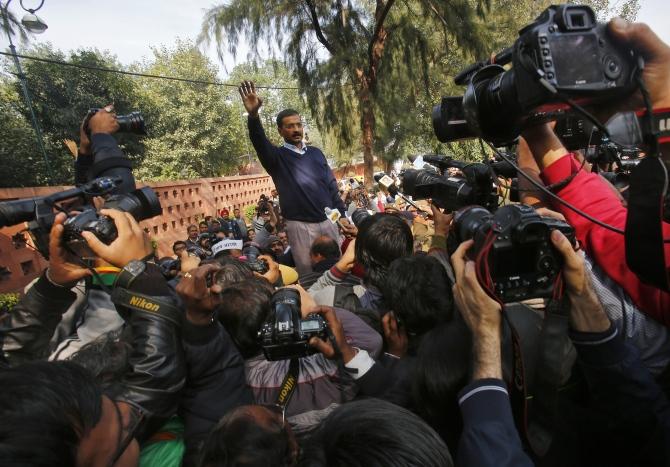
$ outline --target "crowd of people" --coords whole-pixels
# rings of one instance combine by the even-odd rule
[[[99,211],[114,222],[118,236],[108,245],[86,230],[80,234],[95,256],[85,265],[63,245],[65,213],[56,214],[49,236],[49,265],[10,312],[0,318],[0,465],[7,466],[453,466],[658,466],[670,464],[670,294],[641,282],[625,263],[624,238],[531,191],[521,191],[521,201],[574,227],[576,245],[556,229],[551,234],[552,246],[562,259],[563,296],[557,300],[535,299],[503,304],[484,289],[472,258],[473,240],[452,245],[453,215],[428,202],[414,203],[390,195],[382,185],[371,192],[353,183],[337,183],[320,149],[304,144],[300,114],[290,109],[279,113],[276,124],[283,146],[271,144],[257,115],[263,101],[250,81],[239,86],[252,144],[278,189],[260,199],[253,219],[245,219],[239,209],[222,211],[186,228],[184,240],[173,243],[174,257],[157,258],[150,240],[132,215],[112,208]],[[518,162],[549,186],[561,182],[555,193],[588,214],[623,229],[627,207],[604,178],[583,168],[547,124],[541,124],[524,130]],[[646,62],[644,71],[654,108],[670,108],[670,50],[645,25],[613,21],[609,30],[643,54]],[[89,120],[91,157],[97,160],[123,155],[112,135],[118,127],[113,112],[99,111]],[[670,224],[662,225],[666,237],[670,237]]]

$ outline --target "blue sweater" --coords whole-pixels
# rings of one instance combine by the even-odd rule
[[[266,136],[259,118],[251,118],[247,119],[250,138],[262,165],[272,178],[280,195],[280,206],[282,215],[285,219],[305,222],[321,222],[326,220],[324,207],[337,208],[343,215],[346,209],[340,197],[337,183],[322,151],[316,147],[306,146],[306,154],[299,154],[287,148],[274,146]]]

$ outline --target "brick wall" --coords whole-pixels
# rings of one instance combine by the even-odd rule
[[[243,212],[246,206],[255,205],[261,194],[269,194],[274,185],[270,177],[265,174],[187,180],[143,183],[138,181],[138,187],[149,186],[153,188],[160,200],[163,211],[162,215],[140,223],[158,243],[158,256],[172,256],[171,246],[174,241],[185,239],[187,226],[202,219],[207,215],[213,215],[223,208],[227,208],[231,213],[234,208],[240,208]],[[0,269],[0,293],[20,290],[37,276],[49,264],[31,247],[30,242],[25,246],[12,241],[13,236],[25,229],[23,224],[0,229],[0,267],[5,269]],[[10,188],[0,189],[0,201],[47,195],[71,187],[37,187],[33,188]]]

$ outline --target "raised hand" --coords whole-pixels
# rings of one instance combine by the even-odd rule
[[[240,94],[242,98],[243,104],[250,117],[258,117],[258,111],[262,105],[263,101],[256,92],[255,86],[253,82],[249,81],[245,81],[241,83],[238,89]]]

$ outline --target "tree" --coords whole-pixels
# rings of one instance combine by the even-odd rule
[[[255,44],[264,39],[282,49],[290,69],[296,76],[309,106],[321,127],[334,130],[342,141],[351,145],[355,126],[359,126],[365,165],[366,183],[371,184],[378,126],[383,126],[388,131],[394,127],[393,119],[385,116],[387,112],[400,113],[390,107],[398,102],[399,92],[406,98],[401,108],[412,108],[415,96],[427,89],[428,71],[432,52],[428,47],[428,36],[437,30],[445,39],[453,38],[462,50],[479,54],[483,52],[482,25],[475,20],[484,14],[486,0],[458,0],[437,3],[432,0],[416,2],[397,2],[393,0],[353,3],[349,1],[321,2],[313,0],[285,1],[233,0],[209,10],[206,14],[201,40],[215,39],[220,54],[226,49],[234,53],[240,37],[249,37]],[[393,93],[385,92],[390,88],[395,88]],[[255,58],[260,56],[254,47]],[[379,89],[383,82],[385,90]]]
[[[145,140],[145,156],[136,174],[140,179],[168,179],[209,177],[220,176],[233,170],[239,165],[239,157],[245,153],[241,115],[237,114],[237,109],[220,86],[145,78],[138,80],[141,100],[151,103],[152,111],[147,117],[150,124],[150,137]],[[153,50],[154,56],[152,61],[139,67],[142,72],[151,74],[180,77],[212,82],[216,81],[216,68],[191,42],[178,40],[174,48],[161,47]]]
[[[71,184],[73,180],[73,157],[64,144],[65,139],[79,141],[79,125],[89,109],[114,102],[119,113],[137,109],[138,98],[132,78],[114,73],[69,67],[58,64],[23,59],[23,67],[28,89],[33,101],[33,109],[43,133],[44,142],[55,177],[54,184]],[[27,55],[86,66],[119,69],[119,65],[114,56],[94,50],[77,50],[66,55],[48,45],[39,45],[27,51]],[[19,80],[5,80],[3,84],[13,88],[2,93],[3,105],[11,109],[12,122],[19,127],[30,121],[30,112],[24,100],[11,98],[21,93]],[[120,143],[135,162],[140,161],[143,150],[142,140],[130,135],[119,135]],[[12,140],[15,147],[27,152],[13,152],[15,158],[20,156],[26,160],[33,160],[38,152],[33,134],[29,139],[20,141]],[[48,181],[45,164],[34,161],[34,170],[22,183],[14,178],[18,185],[44,184]],[[13,70],[13,65],[5,59],[4,66],[6,70]],[[4,133],[10,127],[1,127],[0,132]],[[10,137],[15,138],[19,133],[10,133]],[[23,117],[25,123],[19,123],[19,116]]]

